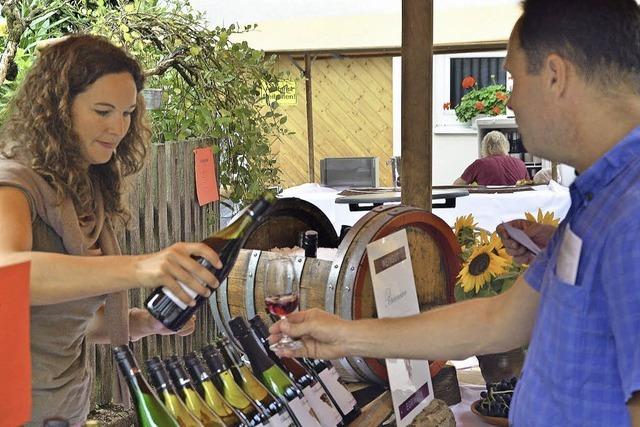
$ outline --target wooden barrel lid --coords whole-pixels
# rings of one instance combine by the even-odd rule
[[[338,237],[332,223],[318,207],[311,203],[298,198],[279,198],[267,215],[262,219],[257,227],[250,235],[244,246],[247,249],[269,250],[273,248],[293,247],[297,245],[299,233],[310,229],[318,232],[319,247],[334,248],[338,246]]]

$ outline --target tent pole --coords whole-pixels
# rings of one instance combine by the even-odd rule
[[[433,0],[402,0],[402,38],[401,137],[402,203],[431,211],[432,189],[432,98],[433,16]]]
[[[311,63],[310,54],[305,54],[304,58],[305,60],[305,65],[304,74],[305,78],[306,100],[307,127],[308,141],[308,170],[309,182],[311,183],[315,182],[315,174],[314,145],[313,120],[312,94]]]

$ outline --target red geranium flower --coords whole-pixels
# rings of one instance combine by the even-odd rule
[[[451,103],[449,102],[447,102],[443,104],[443,109],[446,110],[450,110],[451,106]]]
[[[497,92],[496,95],[495,95],[498,100],[502,101],[506,101],[508,98],[508,97],[505,93],[501,92]]]
[[[501,107],[497,106],[495,106],[492,110],[493,113],[497,115],[501,113],[502,110]]]
[[[485,107],[484,103],[480,101],[477,101],[475,105],[475,108],[480,111],[484,109]]]
[[[476,81],[474,77],[472,76],[468,76],[464,78],[462,82],[462,87],[465,89],[469,89],[473,87],[476,83]]]

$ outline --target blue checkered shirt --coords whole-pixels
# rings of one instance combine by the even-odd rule
[[[576,179],[570,189],[572,206],[546,250],[535,260],[525,274],[526,281],[541,294],[541,300],[521,380],[517,386],[510,414],[510,424],[518,427],[541,426],[619,427],[631,425],[626,403],[640,386],[640,126],[625,138]],[[558,277],[558,253],[568,226],[583,242],[574,286]]]

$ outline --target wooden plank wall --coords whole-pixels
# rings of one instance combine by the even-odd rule
[[[149,155],[150,161],[146,168],[137,176],[130,192],[130,204],[131,220],[128,228],[119,241],[124,254],[137,254],[154,252],[180,241],[201,241],[217,228],[214,223],[219,211],[218,202],[199,207],[195,191],[193,150],[198,147],[212,146],[213,140],[206,139],[152,144]],[[199,311],[195,333],[187,337],[167,336],[151,336],[132,344],[135,356],[142,369],[146,360],[156,355],[164,358],[174,354],[181,355],[200,348],[212,341],[216,332],[210,311],[206,309]],[[111,347],[107,345],[91,346],[95,384],[92,400],[93,404],[106,404],[112,401],[112,380],[117,368],[112,364]],[[151,290],[134,289],[129,291],[130,307],[141,307]]]
[[[379,158],[380,186],[391,186],[391,173],[387,161],[392,155],[392,57],[346,58],[315,59],[312,63],[315,175],[315,182],[320,182],[320,159],[327,157],[342,157],[375,156]],[[300,73],[287,56],[280,56],[278,63],[280,71],[290,71],[292,78],[298,79],[297,94],[297,105],[283,106],[283,112],[288,116],[287,127],[296,134],[283,138],[282,143],[275,142],[273,149],[278,155],[278,160],[282,173],[282,180],[285,187],[295,186],[308,182],[308,162],[305,85]],[[304,60],[296,60],[299,66],[304,68]]]

